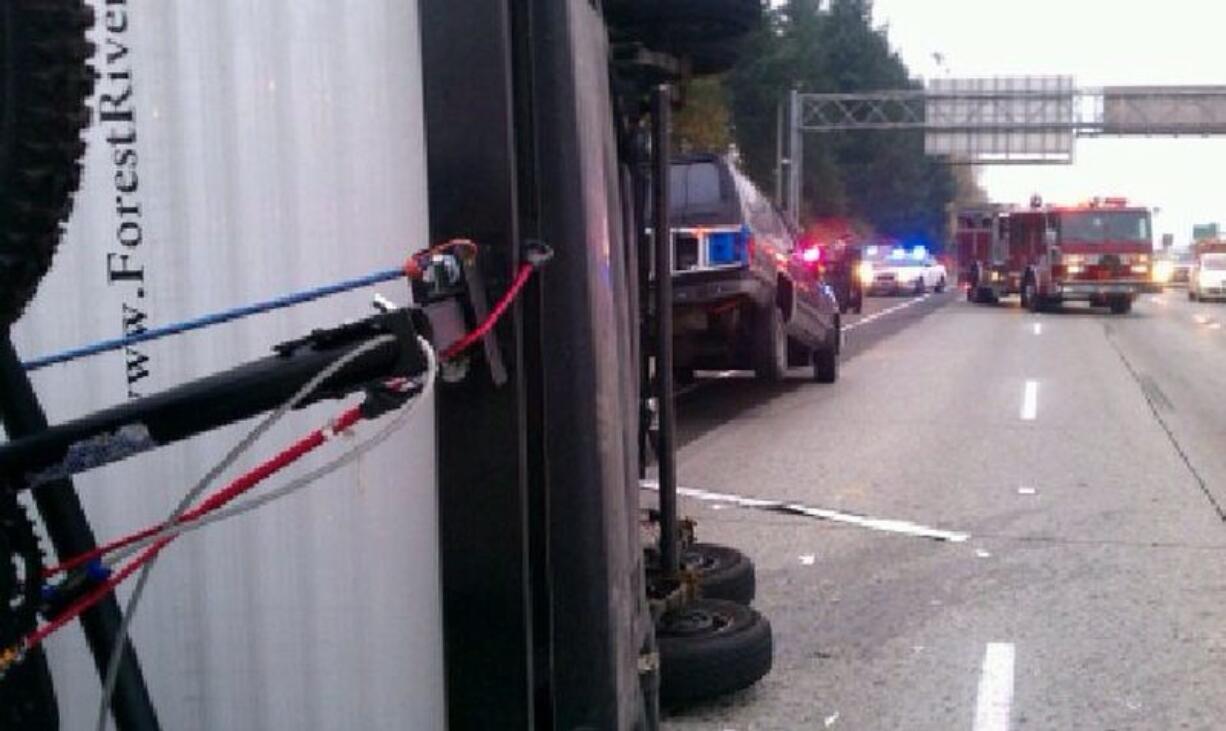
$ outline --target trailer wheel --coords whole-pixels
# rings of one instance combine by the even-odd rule
[[[49,267],[71,209],[72,196],[79,185],[85,145],[80,136],[90,119],[86,101],[93,90],[94,75],[88,64],[94,48],[84,35],[93,22],[93,12],[82,0],[27,0],[3,3],[0,9],[0,231],[0,328],[9,325],[20,316]]]
[[[676,706],[717,697],[753,685],[770,671],[774,655],[770,623],[753,609],[734,602],[710,599],[698,599],[663,615],[656,627],[660,656],[660,697],[663,704]]]
[[[756,577],[753,563],[745,554],[734,548],[710,543],[695,543],[682,550],[681,558],[684,569],[697,573],[698,587],[703,598],[725,600],[747,605],[752,602],[756,594]]]
[[[1123,297],[1117,297],[1110,302],[1110,310],[1112,314],[1120,315],[1127,314],[1132,310],[1132,301],[1129,297],[1125,296]]]
[[[761,16],[761,4],[756,0],[613,0],[606,4],[606,15],[614,26],[635,30],[649,36],[667,38],[676,43],[685,44],[692,43],[709,45],[714,42],[740,38],[753,28]]]
[[[754,341],[753,354],[755,371],[758,378],[765,381],[776,382],[783,380],[787,374],[788,364],[788,347],[786,331],[782,314],[777,306],[773,304],[756,310],[753,335]]]

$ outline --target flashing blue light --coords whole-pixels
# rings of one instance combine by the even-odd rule
[[[866,247],[865,251],[865,255],[869,257],[876,257],[879,252],[879,247],[875,245],[871,245]]]
[[[916,260],[923,260],[927,258],[929,253],[926,247],[919,245],[912,249],[911,253],[911,257]]]
[[[905,249],[900,248],[896,248],[891,251],[889,257],[891,259],[897,260],[906,258],[907,254]]]

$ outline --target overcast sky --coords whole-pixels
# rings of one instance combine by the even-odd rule
[[[1161,2],[1124,2],[1114,0],[875,0],[875,22],[888,26],[889,37],[914,74],[925,76],[978,77],[1001,75],[1072,75],[1078,87],[1123,84],[1226,84],[1226,0],[1165,0]],[[1049,202],[1074,202],[1095,196],[1123,195],[1139,203],[1162,209],[1155,221],[1156,233],[1173,232],[1177,246],[1187,245],[1194,222],[1219,222],[1226,227],[1226,138],[1151,138],[1078,139],[1073,166],[1002,166],[982,168],[981,180],[994,200],[1022,203],[1037,191]],[[942,55],[945,67],[939,66],[932,54]]]

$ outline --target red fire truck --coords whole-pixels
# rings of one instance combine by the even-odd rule
[[[981,206],[969,207],[957,212],[954,239],[959,283],[966,287],[968,302],[993,302],[1007,294],[1020,292],[1020,276],[1008,276],[1008,208],[998,204],[986,204]]]
[[[990,301],[1000,295],[1016,291],[1021,295],[1022,305],[1033,311],[1040,311],[1067,301],[1087,301],[1093,306],[1107,306],[1116,314],[1128,313],[1138,293],[1156,290],[1151,271],[1153,250],[1151,219],[1148,208],[1132,206],[1123,198],[1104,198],[1073,206],[1044,206],[1036,199],[1029,210],[1013,210],[1003,215],[1003,257],[975,261],[970,271],[971,298],[976,301]]]

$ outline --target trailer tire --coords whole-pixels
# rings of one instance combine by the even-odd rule
[[[695,543],[682,550],[681,560],[684,568],[697,574],[698,587],[703,598],[731,601],[747,605],[752,602],[756,594],[756,577],[753,562],[742,552],[732,547],[706,543]]]
[[[759,0],[613,0],[606,4],[606,14],[612,25],[653,37],[667,38],[681,50],[689,44],[701,45],[737,39],[748,33],[760,20],[762,13]]]
[[[93,91],[94,75],[88,63],[94,48],[85,35],[93,23],[93,11],[81,0],[24,0],[0,5],[0,232],[0,327],[8,326],[19,318],[51,263],[81,177],[81,160],[86,146],[80,135],[91,119],[85,102]]]
[[[656,633],[660,655],[660,696],[662,704],[673,707],[718,697],[753,685],[770,671],[773,658],[773,639],[769,622],[755,610],[735,602],[699,598],[663,615],[657,624]]]

